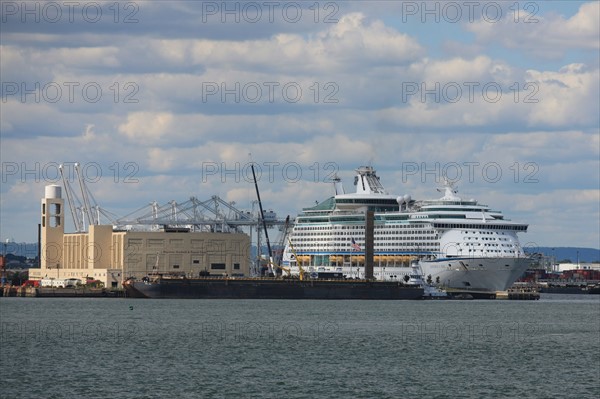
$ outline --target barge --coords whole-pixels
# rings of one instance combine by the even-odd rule
[[[181,298],[198,299],[361,299],[384,300],[399,300],[418,299],[422,298],[424,292],[423,288],[418,286],[406,285],[400,282],[365,280],[337,280],[315,279],[306,280],[274,278],[218,278],[210,277],[188,278],[174,278],[163,276],[151,280],[146,278],[141,281],[137,280],[126,280],[123,285],[128,297],[149,298],[166,298],[177,299]]]

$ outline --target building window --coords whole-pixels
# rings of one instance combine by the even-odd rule
[[[235,271],[236,270],[240,270],[240,264],[238,263],[234,263],[233,267]]]
[[[193,262],[193,264],[198,264],[201,262],[197,259],[194,259]]]
[[[225,270],[226,268],[226,267],[225,263],[211,263],[211,269],[214,270]]]
[[[172,248],[182,248],[184,245],[183,239],[170,239],[169,242],[169,246]]]
[[[179,269],[179,265],[178,264],[174,264],[176,265],[173,265],[173,269]]]
[[[148,239],[147,242],[147,247],[150,248],[163,248],[164,244],[164,240],[160,239]]]

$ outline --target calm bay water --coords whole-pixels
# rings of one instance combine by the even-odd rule
[[[385,301],[173,300],[59,298],[0,298],[0,397],[63,398],[332,398],[596,398],[600,393],[600,296],[545,294],[540,301]]]

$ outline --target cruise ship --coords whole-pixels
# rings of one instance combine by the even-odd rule
[[[507,290],[530,265],[530,260],[521,248],[517,234],[527,231],[528,225],[507,220],[500,211],[493,210],[473,199],[465,200],[459,197],[457,188],[447,179],[438,191],[444,192],[442,198],[430,200],[415,200],[408,196],[393,196],[386,191],[372,166],[363,166],[357,169],[354,181],[356,193],[345,193],[340,178],[334,178],[335,195],[315,206],[303,209],[296,219],[283,255],[282,264],[293,275],[308,273],[313,277],[343,276],[347,278],[364,279],[365,263],[365,219],[367,211],[374,211],[374,278],[380,280],[409,280],[411,273],[411,262],[418,260],[423,274],[429,283],[451,289],[495,292]]]

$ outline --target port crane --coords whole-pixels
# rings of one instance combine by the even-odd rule
[[[305,271],[302,267],[300,263],[297,259],[298,259],[297,254],[293,245],[290,239],[288,237],[288,241],[290,249],[294,257],[295,260],[296,258],[296,263],[299,269],[299,278],[301,281],[304,280],[305,275]]]
[[[268,234],[268,231],[263,208],[257,181],[255,173],[254,164],[251,164],[251,168],[254,182],[259,206],[260,214],[263,226],[263,231],[264,231],[268,249],[269,261],[269,276],[274,276],[273,263],[273,254]]]
[[[276,267],[277,265],[278,270],[282,270],[288,272],[291,276],[291,273],[285,268],[281,266],[283,257],[284,247],[286,243],[286,239],[288,235],[290,224],[290,216],[288,215],[285,220],[284,224],[281,228],[281,234],[278,240],[277,245],[275,250],[274,263]],[[282,273],[277,273],[280,274]]]
[[[188,228],[193,231],[220,232],[239,232],[244,226],[255,226],[261,223],[259,218],[251,212],[244,212],[234,207],[234,203],[227,202],[215,195],[204,201],[194,197],[184,202],[169,201],[168,203],[161,205],[156,202],[151,202],[149,211],[147,205],[123,217],[117,219],[115,224],[121,229],[132,229],[136,227],[150,226],[155,227],[164,226],[184,228]],[[269,227],[285,224],[281,220],[267,218],[266,222]]]
[[[87,231],[86,222],[87,215],[87,225],[100,225],[100,214],[107,218],[112,224],[116,216],[101,208],[97,203],[91,191],[85,182],[79,163],[74,163],[74,169],[77,181],[79,186],[81,198],[77,195],[70,182],[68,176],[66,176],[64,165],[60,163],[59,169],[63,185],[66,195],[74,225],[76,232],[83,232]]]
[[[132,231],[147,231],[158,230],[218,232],[244,232],[245,228],[250,228],[250,238],[252,242],[253,229],[257,231],[257,245],[260,259],[261,245],[261,230],[285,225],[284,231],[288,230],[291,223],[288,219],[284,220],[278,219],[273,211],[266,212],[262,209],[258,212],[240,210],[235,207],[235,202],[228,202],[215,195],[203,201],[195,197],[190,197],[187,201],[181,202],[173,200],[163,204],[153,201],[134,211],[122,217],[112,214],[98,205],[91,191],[87,185],[79,163],[70,163],[59,168],[63,185],[76,232],[85,232],[90,224],[101,224],[101,216],[117,230]],[[254,273],[260,270],[260,260],[257,264]],[[267,246],[271,245],[267,236]],[[273,261],[272,251],[269,260]]]
[[[78,214],[82,210],[81,202],[77,196],[72,188],[68,179],[65,175],[63,164],[59,164],[59,169],[64,189],[66,194],[69,207],[73,221],[76,232],[84,232],[84,225],[82,215]]]

